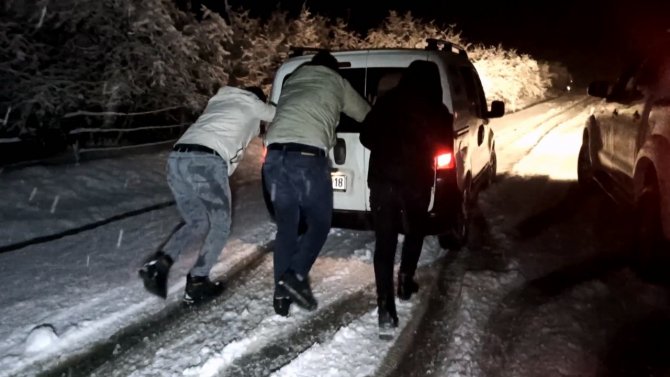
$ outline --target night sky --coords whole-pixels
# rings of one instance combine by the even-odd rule
[[[468,41],[498,44],[532,54],[537,57],[562,61],[572,69],[584,67],[583,71],[591,75],[604,72],[625,60],[631,53],[644,48],[650,41],[670,29],[670,0],[638,0],[632,1],[610,0],[518,1],[501,1],[489,3],[469,0],[457,1],[423,0],[371,2],[363,0],[344,0],[322,1],[287,0],[280,2],[269,0],[229,0],[231,5],[244,7],[257,16],[265,16],[278,7],[296,14],[305,2],[314,13],[347,19],[352,27],[362,31],[375,26],[393,9],[403,12],[409,10],[417,16],[447,24],[455,23]],[[203,2],[220,3],[216,0],[206,0]]]

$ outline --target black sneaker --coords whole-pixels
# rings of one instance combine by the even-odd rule
[[[285,286],[276,285],[273,297],[273,306],[275,313],[281,316],[288,317],[291,302],[292,302],[290,297],[286,291]]]
[[[397,293],[398,297],[402,300],[409,300],[414,293],[418,292],[420,286],[414,281],[413,277],[408,274],[402,273],[398,273],[398,282]]]
[[[308,279],[301,276],[292,271],[287,271],[278,282],[279,285],[285,287],[286,291],[292,300],[294,302],[301,307],[310,311],[317,309],[318,305],[312,293]]]
[[[143,281],[145,289],[149,292],[165,299],[167,296],[167,281],[169,270],[173,263],[172,259],[167,255],[162,252],[157,252],[150,260],[146,262],[138,272]]]
[[[201,304],[210,300],[216,297],[222,293],[224,289],[224,286],[222,282],[212,282],[207,276],[192,276],[188,273],[183,302],[184,304],[188,306]]]
[[[395,334],[395,330],[398,326],[399,321],[396,310],[395,303],[393,296],[392,295],[387,299],[384,298],[378,299],[378,316],[379,338],[383,340],[391,340]]]

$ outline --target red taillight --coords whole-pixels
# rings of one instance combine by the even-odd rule
[[[436,156],[435,159],[436,168],[439,170],[447,169],[451,169],[454,168],[454,161],[452,153],[446,152],[445,153],[441,153]]]

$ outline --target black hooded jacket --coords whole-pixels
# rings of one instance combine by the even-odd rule
[[[427,189],[432,186],[434,171],[434,159],[438,151],[446,148],[453,150],[453,117],[442,101],[442,92],[438,68],[436,64],[428,61],[414,61],[404,72],[399,84],[384,95],[380,97],[365,119],[360,136],[361,143],[371,151],[369,166],[368,184],[381,183],[388,183],[409,189]]]

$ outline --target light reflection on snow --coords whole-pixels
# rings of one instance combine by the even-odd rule
[[[535,176],[546,176],[553,180],[564,181],[577,181],[577,159],[582,140],[581,133],[573,131],[575,127],[581,128],[581,122],[574,123],[574,121],[565,124],[558,129],[546,135],[534,146],[531,152],[514,165],[512,172],[515,175],[524,177]]]

